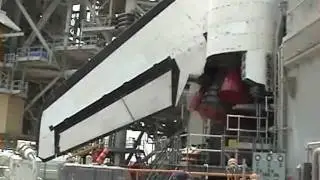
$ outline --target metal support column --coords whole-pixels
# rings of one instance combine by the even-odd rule
[[[80,15],[79,16],[80,20],[86,19],[87,17],[87,7],[88,5],[85,0],[80,0]],[[90,9],[90,6],[89,7]]]
[[[127,130],[125,129],[126,130],[122,130],[116,133],[115,142],[115,148],[121,149],[125,149],[126,147],[126,140]],[[121,153],[115,153],[114,160],[114,165],[123,165],[125,162],[125,154]]]
[[[110,1],[109,4],[109,15],[108,13],[109,20],[108,24],[110,27],[112,22],[111,17],[112,17],[114,12],[113,9],[114,0],[108,0]]]
[[[281,56],[280,54],[279,61],[279,78],[278,91],[279,96],[277,100],[278,100],[277,114],[277,121],[276,125],[279,127],[277,127],[278,135],[277,133],[278,139],[278,149],[283,150],[285,149],[285,130],[287,114],[286,113],[286,102],[287,100],[285,96],[286,94],[286,88],[284,84],[286,79],[285,75],[285,71],[283,63],[283,59],[282,61]]]
[[[80,0],[80,7],[79,20],[78,18],[79,22],[79,23],[76,24],[80,26],[78,26],[76,32],[77,30],[76,34],[79,35],[80,35],[80,42],[82,41],[83,37],[82,26],[83,28],[83,22],[86,21],[87,17],[87,6],[89,5],[87,5],[85,0]]]
[[[53,54],[46,41],[43,37],[33,21],[28,13],[22,4],[20,0],[15,0],[15,1],[17,5],[28,22],[35,33],[42,44],[47,51],[49,55],[49,57],[52,57]]]
[[[39,31],[43,28],[55,10],[61,1],[62,0],[53,0],[52,2],[45,11],[42,17],[38,22],[36,26]],[[24,44],[25,48],[26,46],[30,46],[35,39],[36,35],[36,33],[34,30],[29,36],[25,42]]]
[[[72,9],[72,1],[68,1],[67,4],[67,10],[66,21],[65,25],[64,40],[64,48],[66,48],[68,44],[69,39],[70,27],[71,23]]]

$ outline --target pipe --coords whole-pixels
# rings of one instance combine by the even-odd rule
[[[318,148],[313,151],[312,162],[312,180],[319,180],[319,162],[320,148]]]
[[[310,148],[312,146],[316,146],[320,145],[320,141],[313,141],[315,142],[311,142],[307,143],[307,148]]]
[[[278,110],[275,111],[275,114],[276,120],[274,120],[274,126],[275,124],[277,130],[281,129],[279,130],[281,131],[277,131],[277,135],[273,137],[275,138],[278,137],[278,148],[283,149],[284,144],[283,141],[283,133],[282,129],[284,128],[283,125],[284,117],[282,112],[283,106],[281,96],[278,99],[278,93],[281,94],[281,92],[276,92],[276,87],[277,85],[281,87],[282,79],[282,65],[281,61],[282,61],[278,50],[282,41],[282,39],[284,35],[281,31],[285,23],[283,20],[285,8],[281,6],[285,2],[281,0],[280,5],[280,12],[279,16],[277,20],[276,35],[275,40],[273,57],[274,75],[274,94],[276,105],[278,106]],[[281,88],[280,87],[278,91],[282,91],[284,89]],[[273,142],[276,142],[276,139],[273,139]],[[274,149],[277,147],[273,147]]]
[[[300,164],[296,167],[296,171],[298,179],[296,180],[303,180],[302,177],[302,165]]]
[[[320,141],[314,141],[316,142],[311,142],[307,143],[306,147],[307,157],[307,162],[310,162],[310,154],[313,148],[311,147],[314,146],[320,146]]]

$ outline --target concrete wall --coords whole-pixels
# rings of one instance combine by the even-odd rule
[[[320,90],[320,85],[319,81],[320,73],[320,56],[299,65],[299,66],[289,71],[288,76],[290,80],[287,86],[288,90],[287,99],[287,118],[289,130],[287,135],[288,165],[288,170],[289,175],[295,171],[295,167],[300,163],[306,161],[306,155],[305,146],[308,142],[313,141],[320,141],[320,111],[319,106],[320,98],[319,94]]]

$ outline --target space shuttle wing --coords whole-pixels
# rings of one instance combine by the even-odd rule
[[[111,133],[116,130],[175,105],[179,98],[190,74],[200,74],[205,63],[206,55],[206,45],[204,35],[205,11],[207,7],[206,3],[196,4],[195,0],[163,0],[155,7],[93,58],[83,68],[78,71],[62,86],[56,91],[56,97],[50,101],[43,112],[39,131],[38,150],[38,156],[46,161],[96,139]]]

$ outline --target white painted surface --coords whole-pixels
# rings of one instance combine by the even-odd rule
[[[63,151],[67,150],[69,147],[73,147],[86,141],[103,134],[107,131],[107,132],[119,127],[123,126],[130,122],[134,122],[127,110],[123,102],[120,100],[111,105],[99,112],[93,115],[80,123],[79,123],[67,130],[62,133],[60,137],[60,150]]]
[[[123,100],[127,106],[134,119],[135,120],[139,120],[147,116],[164,109],[172,105],[172,71],[165,74],[146,85],[132,93],[124,97]]]
[[[189,48],[182,53],[176,56],[175,59],[180,69],[179,87],[178,88],[177,97],[179,97],[180,97],[188,80],[189,74],[196,75],[200,75],[202,72],[206,62],[206,43],[204,39],[200,38],[196,40],[199,41],[196,46]],[[179,98],[177,98],[176,104],[177,103],[178,103]],[[183,63],[187,61],[189,63]]]
[[[244,63],[243,73],[244,77],[242,78],[251,80],[257,83],[264,84],[266,85],[267,81],[267,75],[266,77],[267,71],[267,66],[266,55],[271,52],[269,51],[265,51],[265,49],[258,49],[254,50],[248,50],[246,54],[246,60],[242,63]]]
[[[43,113],[41,123],[39,145],[39,157],[46,158],[53,155],[53,133],[49,131],[49,126],[52,125],[54,126],[60,123],[65,119],[94,102],[106,94],[121,86],[125,82],[129,81],[155,64],[170,56],[174,58],[189,48],[199,46],[204,40],[203,36],[206,11],[207,7],[207,3],[197,3],[193,0],[177,0],[156,17],[149,23],[113,53],[104,61],[86,76],[82,79],[48,108]],[[177,64],[180,66],[188,61],[205,61],[201,58],[189,59],[182,63],[181,61]],[[180,74],[186,77],[179,77],[184,79],[190,74],[186,71]],[[111,126],[110,124],[118,120],[114,120],[107,123]],[[179,89],[185,86],[179,85]]]
[[[69,129],[65,131],[60,134],[60,151],[64,151],[81,144],[119,128],[129,124],[136,120],[140,120],[140,119],[166,108],[172,105],[171,72],[169,72],[151,82],[139,89],[121,99],[83,121],[77,124]]]
[[[273,49],[273,43],[275,28],[275,22],[276,18],[275,15],[278,9],[277,6],[277,0],[239,0],[235,1],[229,0],[210,0],[210,10],[208,16],[208,32],[207,53],[207,57],[217,54],[240,51],[248,51],[247,57],[245,62],[244,77],[258,83],[266,84],[266,75],[265,71],[266,67],[266,57],[267,53],[271,53]]]

